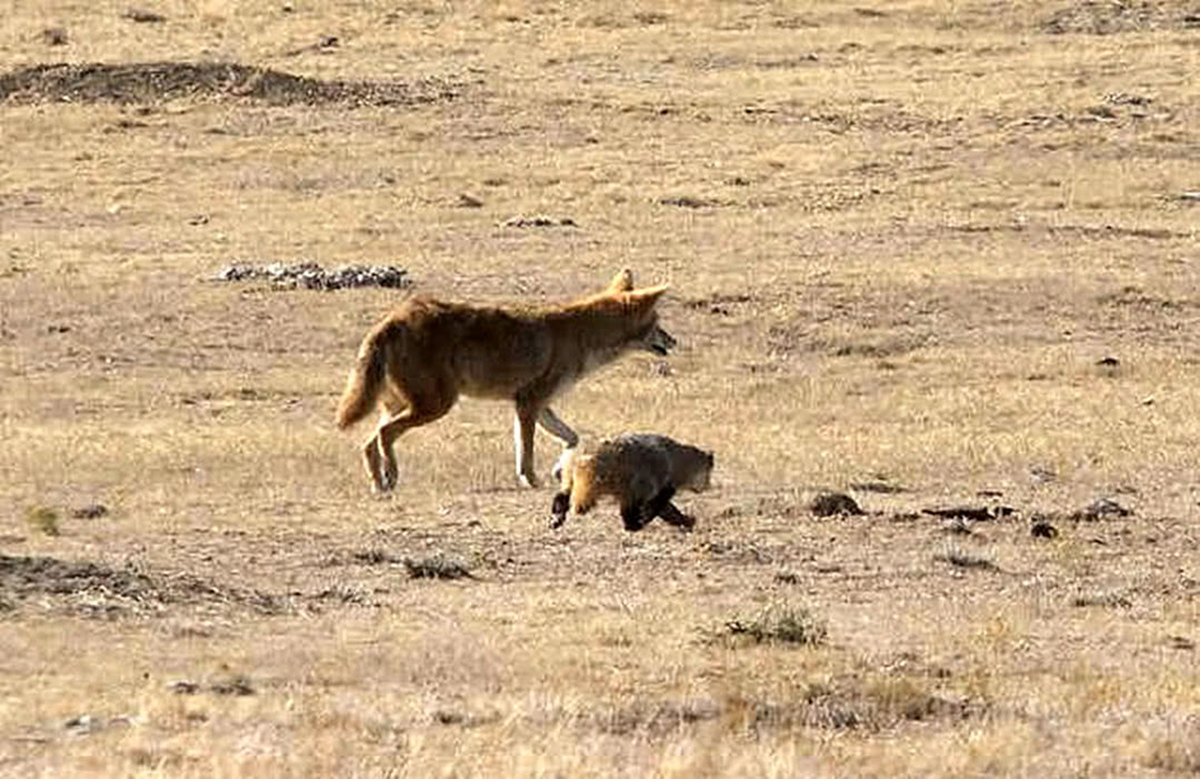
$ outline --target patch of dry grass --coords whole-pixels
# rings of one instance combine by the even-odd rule
[[[0,772],[6,775],[1037,776],[1194,772],[1196,672],[1197,335],[1196,204],[1180,195],[1197,189],[1194,10],[1178,3],[663,3],[341,4],[164,0],[161,23],[134,22],[120,5],[12,4],[0,16],[0,73],[45,62],[225,61],[326,81],[454,85],[453,93],[413,105],[265,104],[251,88],[131,103],[0,102],[0,628]],[[480,300],[552,300],[590,291],[626,264],[645,282],[671,281],[662,319],[681,346],[668,362],[633,356],[576,386],[555,407],[585,437],[654,430],[717,452],[713,490],[688,500],[696,532],[626,534],[611,507],[548,533],[549,491],[520,492],[513,480],[510,408],[466,399],[444,419],[399,440],[400,488],[389,498],[372,497],[358,461],[358,436],[333,431],[332,412],[362,333],[406,291],[282,289],[263,282],[217,283],[212,275],[235,261],[403,266],[419,291]],[[986,490],[1020,515],[973,523],[952,549],[926,507],[979,503]],[[815,494],[850,489],[865,515],[822,519],[806,509]],[[771,641],[709,640],[701,628],[732,618]],[[1078,509],[1110,496],[1135,513],[1086,521]],[[1031,539],[1027,519],[1037,511],[1056,518],[1054,540]],[[30,505],[58,511],[56,537],[27,522]],[[112,511],[85,521],[62,509],[95,503]],[[546,471],[556,452],[540,436],[538,463]],[[864,483],[902,485],[904,492],[853,491]],[[440,582],[456,563],[471,576]],[[412,578],[406,560],[436,574]]]

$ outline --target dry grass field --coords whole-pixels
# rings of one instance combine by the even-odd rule
[[[428,777],[1159,776],[1200,772],[1198,501],[1200,497],[1200,5],[1194,2],[914,0],[650,3],[150,0],[146,3],[0,0],[0,776]],[[480,301],[556,301],[596,289],[624,265],[643,283],[671,282],[661,321],[681,343],[670,359],[634,354],[576,386],[555,408],[589,440],[630,429],[661,432],[717,452],[713,490],[678,501],[699,520],[690,535],[660,523],[626,534],[613,505],[550,531],[550,488],[518,490],[513,472],[510,405],[465,399],[446,419],[401,438],[399,488],[374,497],[357,453],[369,426],[338,433],[332,414],[363,332],[410,290]],[[232,264],[305,263],[403,267],[412,287],[321,290],[216,276]],[[824,489],[849,493],[866,514],[820,517],[810,506]],[[989,508],[988,516],[962,522],[926,509]],[[538,472],[547,473],[558,449],[539,435]],[[129,67],[30,70],[49,62]]]

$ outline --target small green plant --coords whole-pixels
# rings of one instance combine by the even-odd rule
[[[815,618],[807,609],[787,606],[770,605],[750,620],[733,620],[725,624],[730,635],[747,635],[757,643],[772,642],[780,642],[811,646],[821,645],[826,640],[828,631],[824,623]]]
[[[26,513],[26,523],[33,529],[49,536],[57,536],[61,534],[58,523],[59,517],[57,512],[49,507],[36,506],[28,509]]]

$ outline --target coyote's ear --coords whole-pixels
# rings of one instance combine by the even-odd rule
[[[669,288],[670,284],[662,284],[654,286],[627,292],[627,298],[630,303],[647,307],[652,307],[657,301]]]
[[[613,293],[627,292],[633,290],[633,276],[632,271],[626,267],[613,276],[605,289],[606,292]]]

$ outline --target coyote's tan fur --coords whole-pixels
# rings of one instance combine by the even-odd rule
[[[633,290],[632,273],[628,269],[618,272],[603,291],[569,303],[544,307],[512,308],[445,302],[421,295],[408,299],[368,332],[361,345],[337,413],[337,426],[347,429],[382,404],[384,418],[363,448],[364,465],[377,490],[386,491],[395,485],[398,471],[392,444],[406,430],[435,421],[451,409],[460,395],[514,401],[516,409],[514,432],[518,478],[526,486],[537,486],[533,460],[534,428],[538,424],[570,450],[578,444],[578,435],[549,408],[550,400],[588,372],[631,350],[644,350],[665,356],[677,342],[659,326],[655,306],[668,285]]]
[[[677,489],[687,488],[700,493],[708,488],[714,461],[714,454],[661,435],[649,434],[627,434],[601,443],[593,455],[572,451],[562,463],[561,488],[552,501],[552,527],[559,527],[566,521],[568,510],[579,515],[587,513],[602,496],[617,498],[625,528],[630,531],[638,531],[655,518],[661,517],[670,524],[686,529],[693,528],[695,520],[679,511],[671,501]]]

